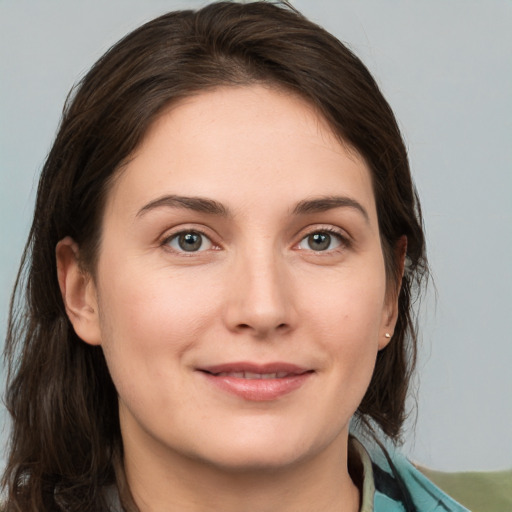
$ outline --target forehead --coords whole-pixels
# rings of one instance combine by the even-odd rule
[[[118,175],[109,194],[107,205],[134,209],[142,203],[165,193],[211,197],[223,202],[236,202],[241,198],[268,203],[274,196],[269,192],[276,192],[282,203],[300,200],[306,195],[330,195],[334,193],[349,192],[357,195],[373,210],[373,193],[369,171],[362,157],[347,145],[340,142],[326,121],[311,104],[295,94],[258,85],[254,86],[218,88],[189,97],[170,106],[157,117],[148,130],[142,142]]]

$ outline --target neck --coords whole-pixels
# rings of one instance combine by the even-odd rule
[[[284,467],[248,468],[222,468],[175,452],[163,454],[161,445],[152,453],[147,444],[125,442],[125,470],[130,490],[141,512],[158,512],[178,510],[182,512],[274,512],[277,508],[282,512],[308,512],[312,510],[326,512],[358,512],[360,500],[359,491],[351,479],[347,467],[347,447],[348,439],[344,436],[313,457],[299,461]]]

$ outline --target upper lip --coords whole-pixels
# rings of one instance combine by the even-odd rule
[[[241,372],[248,372],[256,374],[262,374],[285,373],[288,375],[299,375],[312,370],[294,364],[283,362],[274,362],[261,364],[250,362],[231,362],[216,365],[199,367],[197,370],[213,374]]]

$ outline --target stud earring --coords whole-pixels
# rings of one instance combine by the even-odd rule
[[[386,332],[385,335],[386,338],[389,339],[391,338],[391,334]]]

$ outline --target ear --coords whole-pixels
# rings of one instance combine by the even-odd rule
[[[407,238],[404,234],[398,241],[394,249],[395,253],[395,260],[398,265],[396,282],[390,284],[393,288],[387,291],[386,305],[384,309],[383,322],[379,339],[379,350],[385,348],[388,344],[391,341],[398,317],[398,302],[405,265],[405,260],[407,252]]]
[[[101,334],[99,321],[97,295],[95,284],[91,276],[81,268],[79,261],[79,247],[69,236],[59,241],[56,247],[56,258],[58,279],[61,293],[68,317],[72,324],[77,335],[89,345],[101,345]]]

